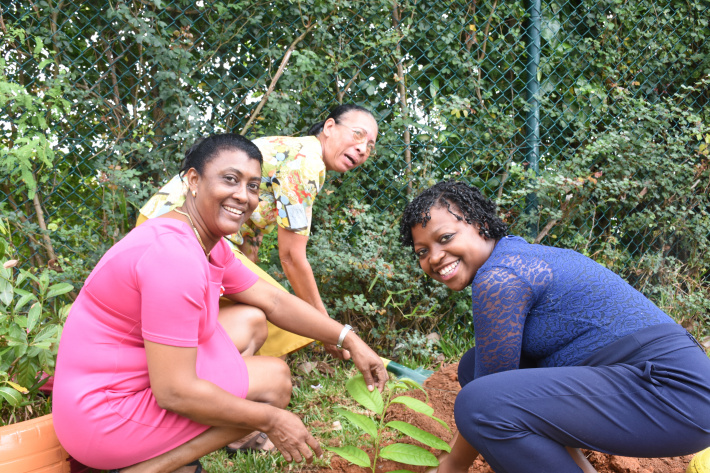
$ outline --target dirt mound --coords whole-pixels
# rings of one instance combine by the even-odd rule
[[[429,396],[429,403],[434,409],[434,415],[448,424],[450,432],[435,421],[426,416],[416,413],[401,405],[395,403],[387,413],[387,420],[402,420],[432,433],[449,442],[456,430],[453,414],[453,407],[456,396],[460,388],[457,377],[457,363],[440,368],[423,384]],[[599,473],[684,473],[692,456],[648,459],[613,456],[591,451],[584,451],[586,455]],[[339,457],[334,457],[329,468],[312,469],[308,468],[301,471],[339,473],[363,473],[371,470],[356,466]],[[405,468],[417,473],[423,473],[428,468],[411,466],[389,461],[379,461],[377,472],[387,472]],[[469,473],[493,473],[487,463],[479,456],[473,466],[469,469]],[[405,393],[410,396],[424,401],[424,394],[418,390]],[[433,451],[438,455],[441,451]]]

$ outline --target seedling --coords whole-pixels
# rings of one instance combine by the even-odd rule
[[[400,403],[417,412],[428,416],[450,430],[447,424],[433,415],[434,409],[420,400],[404,395],[395,397],[397,392],[417,388],[426,393],[420,385],[410,379],[403,379],[396,382],[388,382],[382,394],[377,389],[369,392],[362,375],[357,375],[346,382],[346,389],[355,401],[373,413],[375,418],[338,408],[334,409],[369,436],[374,453],[374,457],[371,464],[368,454],[356,446],[325,447],[354,464],[369,469],[375,473],[378,459],[382,458],[410,465],[436,467],[439,463],[437,458],[429,451],[419,446],[402,443],[396,443],[381,447],[383,435],[386,431],[393,429],[432,448],[450,452],[450,446],[439,437],[403,421],[384,422],[385,414],[392,403]],[[393,473],[413,473],[409,470],[398,470]]]

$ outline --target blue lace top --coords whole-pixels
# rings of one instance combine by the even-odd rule
[[[472,309],[476,343],[475,377],[479,377],[487,374],[519,368],[521,356],[534,361],[540,368],[577,365],[601,348],[618,339],[648,326],[674,322],[671,318],[616,274],[578,252],[528,243],[520,237],[508,236],[498,242],[489,258],[478,271],[472,283]]]

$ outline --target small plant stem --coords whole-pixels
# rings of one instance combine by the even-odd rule
[[[371,469],[372,473],[376,473],[376,468],[379,457],[380,449],[380,443],[385,426],[385,417],[391,401],[392,397],[392,393],[388,389],[383,399],[383,406],[382,414],[379,418],[377,424],[377,435],[374,441],[374,454]]]

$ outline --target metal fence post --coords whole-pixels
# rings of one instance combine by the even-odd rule
[[[525,159],[529,168],[536,176],[539,172],[539,148],[540,132],[539,127],[540,117],[538,96],[539,88],[538,71],[540,60],[541,40],[541,4],[540,0],[526,0],[526,10],[528,14],[525,31],[526,43],[526,99],[529,105],[526,115],[525,124]],[[536,193],[529,193],[526,200],[526,213],[531,216],[536,215],[538,199]],[[535,237],[538,232],[538,225],[535,219],[531,219],[529,226],[530,237]]]

